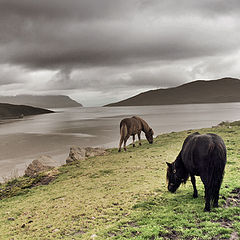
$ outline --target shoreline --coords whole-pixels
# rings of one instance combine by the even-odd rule
[[[66,160],[68,156],[70,148],[76,146],[76,147],[87,148],[85,147],[95,148],[99,147],[108,150],[112,150],[116,148],[117,148],[118,144],[113,144],[113,141],[112,144],[108,143],[109,144],[95,145],[90,146],[88,145],[83,146],[75,145],[67,145],[65,150],[60,150],[55,149],[55,153],[54,151],[50,151],[35,153],[31,155],[29,155],[21,162],[14,166],[8,174],[4,176],[0,176],[0,183],[1,183],[5,182],[5,178],[6,179],[10,180],[15,178],[22,177],[27,167],[32,161],[41,157],[42,156],[48,156],[58,163],[55,167],[60,167],[65,164],[66,164]],[[153,138],[155,139],[162,135],[166,134],[179,133],[183,131],[192,131],[200,129],[198,128],[194,129],[187,129],[175,132],[175,131],[163,133],[160,134]],[[129,138],[127,143],[128,148],[131,147],[132,141],[131,143],[131,138]],[[209,127],[207,128],[212,128],[219,127],[222,122],[221,121],[218,125]],[[14,160],[14,157],[13,159],[9,159],[5,160],[5,162]],[[146,141],[145,137],[142,140]],[[0,163],[4,162],[0,160]],[[138,143],[138,141],[135,142]],[[200,128],[203,129],[205,128]]]
[[[117,148],[118,144],[118,140],[117,142],[112,142],[104,144],[96,145],[92,145],[90,146],[85,144],[81,145],[81,146],[77,144],[69,145],[65,145],[65,149],[57,149],[50,151],[40,151],[36,153],[31,153],[33,154],[29,155],[29,152],[24,155],[21,157],[22,161],[17,164],[16,165],[14,160],[19,160],[19,158],[12,158],[4,160],[0,160],[0,166],[4,164],[2,163],[7,161],[9,166],[9,161],[12,162],[12,166],[15,166],[10,170],[6,170],[6,167],[2,167],[3,171],[4,172],[8,172],[8,174],[4,175],[0,174],[0,183],[6,182],[5,181],[5,179],[10,180],[10,179],[23,176],[25,171],[27,167],[33,160],[37,159],[42,156],[48,156],[52,158],[57,163],[56,167],[60,167],[66,163],[66,160],[68,156],[70,148],[74,146],[85,148],[86,147],[96,148],[97,147],[103,148],[107,150],[111,150]],[[161,133],[154,137],[154,139],[155,139],[160,136],[166,134],[179,133],[183,131],[192,131],[197,130],[200,128],[193,128],[191,129],[186,129],[178,131],[174,131]],[[207,128],[213,128],[221,126],[221,123],[226,123],[223,121],[219,122],[216,126],[212,126],[206,127]],[[18,134],[13,134],[14,139],[19,143],[19,139],[15,137]],[[129,147],[132,143],[130,138],[129,138],[127,143]],[[48,136],[47,135],[43,136],[48,138]],[[146,140],[145,137],[141,140]],[[205,129],[205,128],[201,128],[201,129]],[[0,137],[1,139],[1,134]],[[136,143],[138,142],[137,140]]]

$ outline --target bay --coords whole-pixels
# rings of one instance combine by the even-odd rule
[[[0,177],[5,178],[21,175],[28,164],[34,159],[42,155],[49,155],[55,159],[59,165],[64,163],[69,152],[69,148],[74,145],[85,147],[87,146],[110,147],[118,147],[119,135],[119,124],[121,119],[135,115],[139,116],[146,120],[153,129],[156,136],[162,133],[215,126],[223,121],[235,121],[240,119],[240,103],[222,103],[220,104],[194,104],[174,105],[152,106],[111,107],[93,107],[85,108],[85,107],[61,109],[54,109],[57,113],[27,117],[22,119],[1,122],[0,127]],[[127,143],[131,143],[130,139]],[[144,133],[141,137],[144,138]]]

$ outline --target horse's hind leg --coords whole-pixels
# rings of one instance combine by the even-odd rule
[[[196,180],[194,175],[191,175],[191,180],[193,187],[194,193],[193,194],[193,198],[197,198],[198,196],[198,192],[196,186]]]
[[[132,135],[133,139],[133,147],[135,147],[135,135]]]
[[[210,211],[210,204],[211,194],[211,190],[208,186],[204,185],[205,189],[205,206],[204,211]]]
[[[126,144],[129,137],[130,136],[128,136],[124,138],[124,150],[127,151]]]
[[[218,207],[219,194],[220,186],[217,186],[214,190],[213,203],[213,207]]]
[[[119,147],[118,152],[122,151],[121,150],[121,148],[123,141],[123,137],[121,136],[119,144]]]

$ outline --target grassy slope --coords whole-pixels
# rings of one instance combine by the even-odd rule
[[[84,162],[60,168],[61,173],[56,180],[47,186],[39,186],[12,198],[4,199],[0,201],[0,239],[106,239],[214,239],[229,238],[233,232],[240,234],[240,207],[232,205],[228,207],[223,207],[225,202],[224,198],[228,197],[233,189],[240,186],[240,160],[240,126],[234,126],[230,128],[225,126],[211,129],[201,129],[200,133],[215,132],[224,138],[228,151],[228,161],[225,175],[221,190],[220,208],[214,210],[210,213],[203,212],[204,205],[203,186],[199,178],[197,180],[199,199],[192,199],[192,187],[189,180],[185,186],[181,186],[176,194],[169,193],[166,188],[166,161],[173,161],[178,153],[185,138],[190,132],[185,132],[166,134],[157,137],[154,144],[150,145],[145,142],[142,147],[128,148],[128,152],[117,153],[116,149],[109,150],[109,155],[91,158]]]

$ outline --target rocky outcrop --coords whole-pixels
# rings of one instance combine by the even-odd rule
[[[86,151],[85,148],[82,148],[80,147],[75,146],[70,148],[70,152],[68,158],[66,159],[66,163],[70,163],[80,160],[84,160],[85,158]]]
[[[84,160],[89,157],[100,156],[104,155],[106,154],[106,150],[102,148],[96,148],[88,147],[84,148],[76,146],[74,146],[70,148],[70,152],[68,158],[66,159],[66,163],[68,164],[73,162],[78,161]]]
[[[103,148],[98,148],[86,147],[85,149],[86,153],[85,151],[85,157],[101,156],[102,156],[106,154],[106,150]]]
[[[48,171],[52,169],[57,165],[56,161],[54,161],[51,157],[47,156],[42,156],[37,159],[33,160],[29,165],[25,171],[25,176],[33,177],[37,175],[38,173]]]

